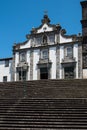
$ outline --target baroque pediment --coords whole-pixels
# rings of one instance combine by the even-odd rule
[[[50,20],[48,16],[49,15],[44,15],[43,19],[41,20],[42,24],[38,27],[36,28],[32,28],[31,33],[32,34],[37,34],[45,32],[49,32],[53,31],[57,30],[56,31],[61,29],[60,25],[59,24],[55,25],[54,24],[50,24]]]
[[[51,27],[45,23],[38,29],[37,28],[37,33],[41,33],[49,31],[53,31],[53,27]]]

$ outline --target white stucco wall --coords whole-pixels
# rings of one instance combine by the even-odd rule
[[[75,58],[76,64],[76,78],[78,78],[78,44],[74,44],[73,49],[73,57]]]
[[[60,46],[60,79],[64,78],[62,77],[62,73],[63,69],[62,71],[62,66],[61,63],[63,58],[64,60],[64,46]]]
[[[37,80],[37,63],[39,62],[39,58],[40,50],[38,49],[36,50],[34,50],[33,55],[33,80]]]
[[[20,49],[30,48],[30,39],[27,43],[20,46]]]
[[[51,79],[56,79],[56,47],[51,47],[49,50],[49,58],[52,63],[51,74]]]
[[[66,38],[62,36],[60,35],[62,34],[59,35],[60,43],[65,43],[72,42],[72,38]]]
[[[17,67],[17,65],[19,62],[19,52],[16,52],[15,55],[15,67]]]
[[[83,79],[87,79],[87,69],[83,69]]]
[[[1,61],[0,62],[0,82],[3,82],[3,76],[7,76],[7,81],[11,81],[11,75],[12,67],[11,69],[12,65],[12,60],[9,60],[9,66],[7,67],[5,67],[5,60]]]
[[[16,75],[16,69],[17,65],[19,62],[19,52],[16,52],[15,55],[15,71],[14,69],[15,77],[15,81],[17,81],[16,77],[17,73]]]

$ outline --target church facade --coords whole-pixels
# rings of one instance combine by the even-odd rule
[[[11,58],[5,59],[1,59],[0,62],[0,75],[0,82],[5,81],[16,81],[31,80],[50,79],[78,79],[87,78],[87,12],[87,1],[83,1],[82,3],[81,1],[82,11],[82,18],[81,22],[82,26],[82,36],[81,34],[75,35],[66,35],[66,30],[64,29],[58,24],[55,25],[50,23],[50,19],[49,19],[48,15],[45,14],[41,22],[40,26],[36,28],[32,28],[31,33],[27,35],[26,34],[27,39],[26,41],[22,43],[16,44],[13,46],[13,57]],[[6,62],[8,62],[9,66],[5,66]],[[2,75],[2,71],[4,72]],[[8,73],[5,72],[9,71],[8,72]],[[3,65],[3,70],[2,68]]]

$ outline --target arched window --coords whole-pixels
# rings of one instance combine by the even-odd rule
[[[45,43],[46,45],[47,41],[47,36],[45,34],[43,37],[43,43]]]

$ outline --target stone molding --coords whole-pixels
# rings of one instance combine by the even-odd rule
[[[30,55],[30,80],[33,80],[33,50],[31,50]]]

